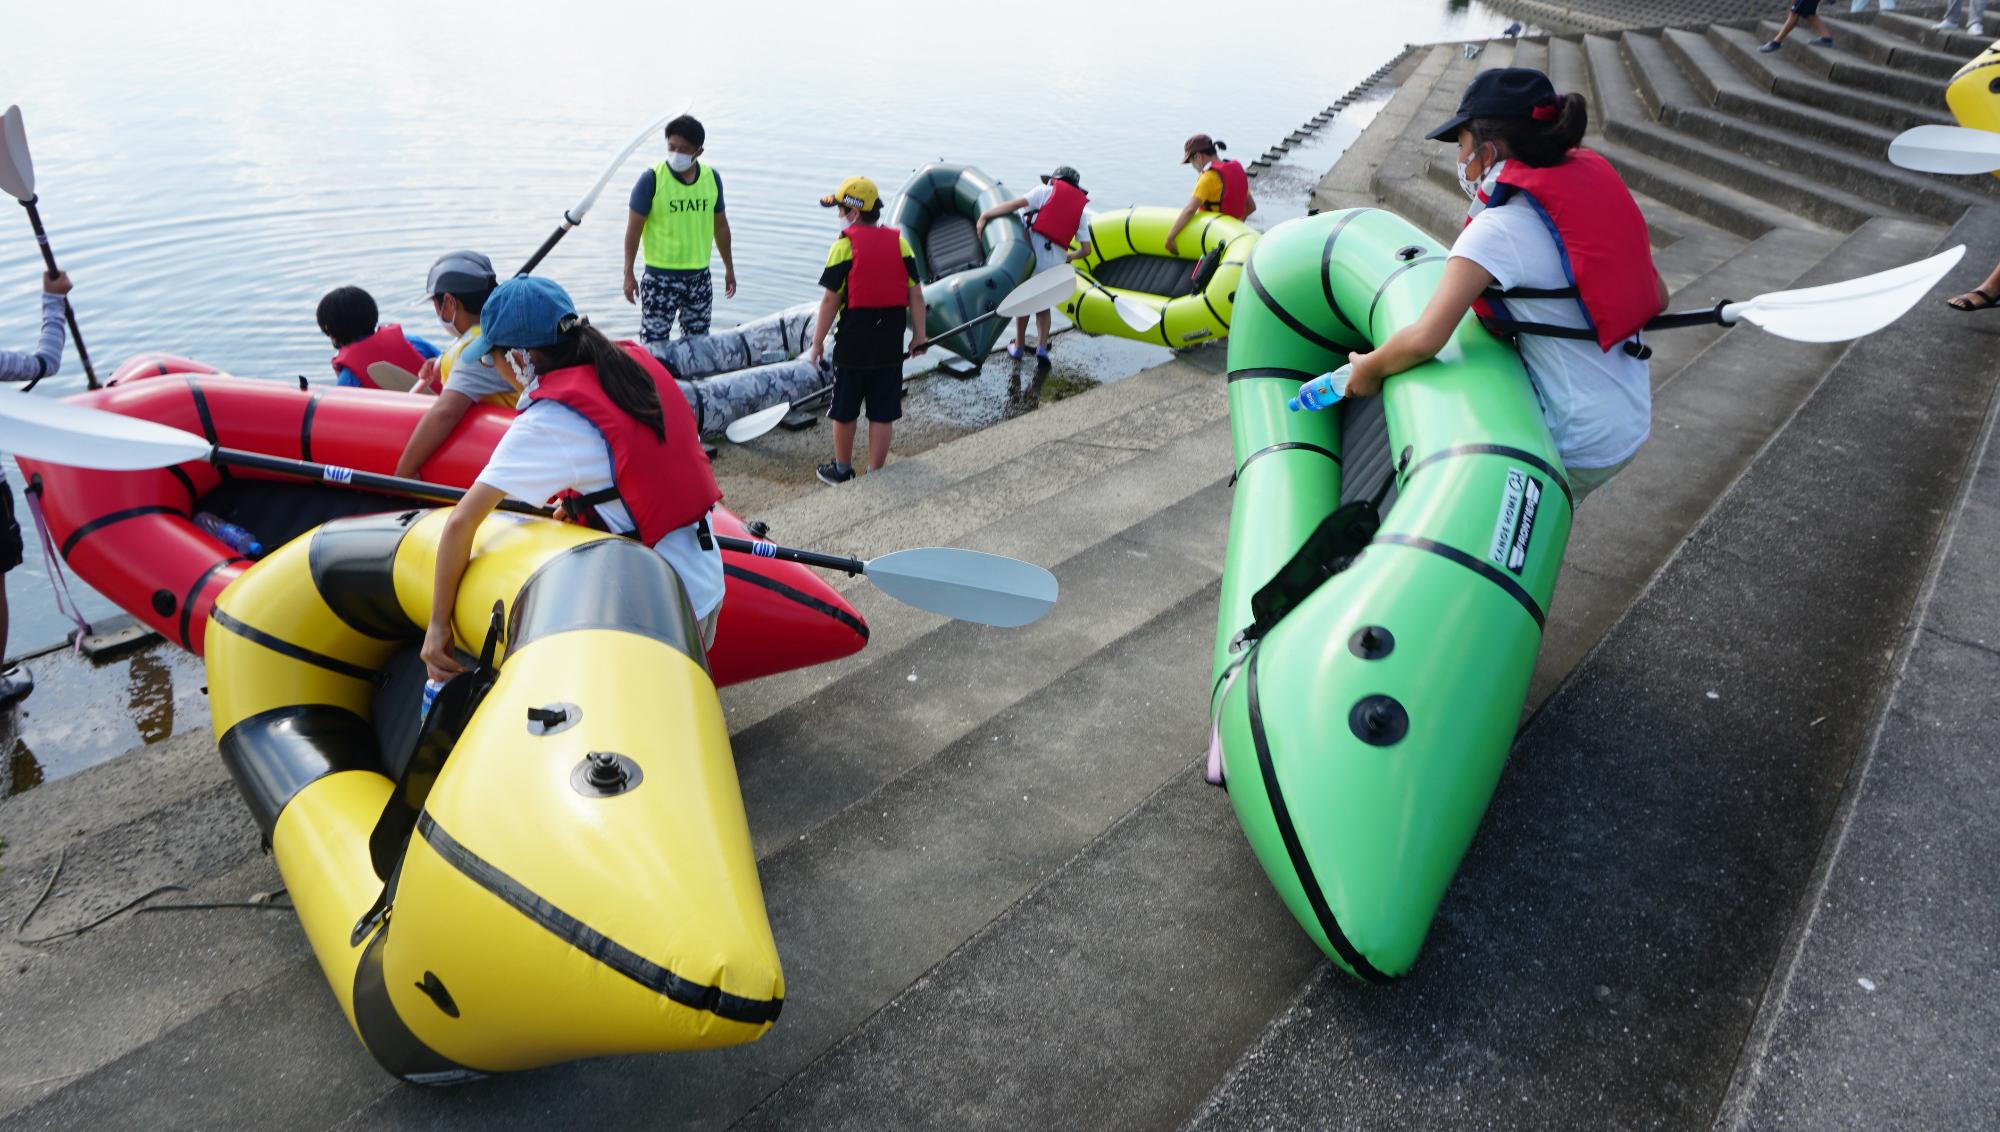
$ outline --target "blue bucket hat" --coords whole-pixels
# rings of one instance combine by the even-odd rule
[[[577,325],[579,318],[570,296],[557,284],[543,277],[520,274],[501,284],[489,295],[481,311],[479,337],[465,351],[468,356],[479,357],[494,349],[546,348],[557,344],[561,337]]]

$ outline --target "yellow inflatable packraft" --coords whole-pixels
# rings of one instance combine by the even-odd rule
[[[371,1055],[399,1078],[433,1084],[600,1055],[712,1048],[755,1040],[778,1018],[784,991],[721,707],[706,669],[699,628],[672,568],[643,544],[551,521],[498,513],[480,526],[453,617],[460,643],[486,658],[443,688],[412,742],[392,736],[387,717],[422,693],[409,653],[428,619],[436,548],[446,512],[415,511],[334,521],[283,547],[248,570],[218,598],[205,638],[213,720],[224,758],[271,845],[309,940],[343,1012]],[[396,664],[402,680],[384,685],[382,673]]]
[[[1078,287],[1060,309],[1085,333],[1116,335],[1179,349],[1227,336],[1238,281],[1258,234],[1243,222],[1219,213],[1198,213],[1178,235],[1174,254],[1166,252],[1165,239],[1180,211],[1166,207],[1135,207],[1097,215],[1079,239],[1088,238],[1092,254],[1076,263]],[[1113,296],[1126,295],[1162,313],[1160,322],[1147,332],[1136,331],[1117,315]]]
[[[1959,125],[1968,128],[2000,133],[2000,42],[1996,42],[1960,68],[1947,85],[1945,97],[1948,105]]]

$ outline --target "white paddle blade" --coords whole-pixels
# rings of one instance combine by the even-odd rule
[[[368,376],[379,388],[399,392],[408,392],[416,388],[420,380],[417,374],[413,373],[402,367],[388,361],[378,361],[371,364],[368,369]]]
[[[1163,316],[1160,310],[1139,300],[1123,295],[1114,295],[1114,309],[1122,321],[1133,330],[1140,333],[1148,333],[1157,327]]]
[[[1052,573],[1038,566],[1003,556],[955,548],[921,548],[899,551],[867,562],[865,573],[884,593],[906,604],[955,619],[1010,629],[1030,624],[1046,614],[1058,599],[1058,582]]]
[[[1966,249],[1961,244],[1921,261],[1864,277],[1821,286],[1767,294],[1724,308],[1724,322],[1745,319],[1780,337],[1796,341],[1820,343],[1851,340],[1871,334],[1893,323],[1925,296],[1964,256]]]
[[[638,134],[607,166],[596,182],[565,215],[570,224],[580,224],[619,168],[637,149],[674,119],[687,112],[692,103],[689,99],[681,99]]]
[[[0,449],[20,456],[73,467],[118,471],[127,471],[168,467],[191,461],[208,459],[214,448],[200,436],[151,421],[49,398],[9,394],[0,398]]]
[[[733,443],[742,444],[762,436],[778,425],[792,409],[791,402],[781,402],[772,406],[741,418],[728,425],[724,431],[725,437]]]
[[[1044,272],[1036,273],[1009,293],[996,308],[996,315],[1001,318],[1016,318],[1049,310],[1068,298],[1075,288],[1076,272],[1071,264],[1063,264]]]
[[[8,108],[0,118],[0,189],[19,201],[26,202],[34,197],[35,176],[20,109],[17,105]]]
[[[1969,175],[1990,173],[2000,169],[2000,135],[1989,131],[1942,125],[1922,125],[1907,130],[1892,140],[1888,148],[1888,159],[1895,165],[1916,171],[1955,175]]]

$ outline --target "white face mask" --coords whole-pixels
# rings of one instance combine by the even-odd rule
[[[667,157],[667,163],[671,171],[678,173],[684,172],[693,166],[696,160],[694,155],[671,150]]]
[[[523,389],[533,384],[538,376],[531,356],[524,350],[516,348],[507,351],[506,357],[514,369],[520,384]]]
[[[1469,156],[1458,161],[1457,166],[1457,181],[1461,190],[1468,198],[1476,201],[1480,185],[1469,177],[1468,171],[1472,158]]]

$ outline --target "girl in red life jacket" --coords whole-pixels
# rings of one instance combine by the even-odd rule
[[[1195,134],[1184,142],[1184,163],[1193,166],[1198,175],[1194,192],[1172,226],[1164,242],[1166,253],[1177,256],[1177,237],[1198,212],[1220,212],[1242,221],[1256,211],[1256,203],[1250,191],[1247,170],[1238,162],[1220,157],[1220,151],[1227,151],[1226,143],[1216,141],[1206,134]]]
[[[1050,173],[1041,175],[1042,186],[1021,197],[1002,202],[980,213],[974,228],[981,238],[989,221],[1025,209],[1031,247],[1035,256],[1036,273],[1087,257],[1093,251],[1084,220],[1089,195],[1080,187],[1080,173],[1069,165],[1059,165]],[[1038,336],[1035,354],[1038,366],[1052,365],[1050,356],[1051,312],[1045,309],[1035,315]],[[1015,318],[1015,341],[1008,348],[1008,358],[1019,360],[1025,355],[1028,315]],[[1069,245],[1080,236],[1084,237],[1073,251]]]
[[[1453,246],[1440,283],[1420,319],[1369,351],[1353,353],[1348,396],[1374,396],[1386,378],[1428,361],[1443,349],[1467,313],[1475,310],[1494,332],[1514,336],[1578,502],[1629,464],[1650,433],[1651,386],[1639,330],[1666,306],[1667,290],[1653,265],[1645,220],[1620,179],[1605,159],[1580,146],[1589,119],[1582,94],[1558,95],[1542,71],[1512,68],[1482,72],[1469,86],[1455,116],[1428,137],[1458,143],[1460,185],[1473,200],[1467,223]]]
[[[707,531],[706,514],[721,496],[700,443],[692,411],[668,372],[636,343],[615,343],[578,316],[566,292],[541,276],[517,276],[496,288],[482,309],[482,339],[467,350],[505,349],[524,382],[523,408],[447,521],[437,552],[432,612],[421,655],[433,680],[444,680],[461,670],[454,657],[451,616],[475,531],[505,497],[537,504],[561,499],[565,517],[646,542],[673,567],[708,644],[712,639],[725,585],[719,550]]]

